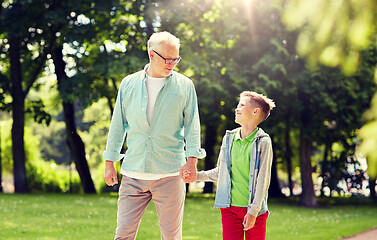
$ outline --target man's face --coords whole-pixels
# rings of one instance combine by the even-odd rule
[[[257,107],[253,106],[249,98],[247,97],[242,97],[239,102],[235,111],[235,122],[241,125],[249,122],[253,119],[251,118],[255,118],[257,112],[256,111]]]
[[[152,77],[168,77],[171,73],[177,63],[176,61],[171,62],[173,63],[167,64],[166,61],[162,58],[169,59],[178,59],[179,57],[179,49],[175,46],[169,44],[163,43],[162,43],[160,47],[156,49],[152,50],[150,50],[150,66],[153,72],[150,74],[155,75]]]

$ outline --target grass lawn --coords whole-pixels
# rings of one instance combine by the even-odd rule
[[[0,194],[0,239],[90,239],[113,239],[116,222],[117,195],[85,195],[31,194],[27,195],[13,194]],[[267,222],[267,240],[274,240],[320,240],[331,239],[335,240],[377,227],[377,205],[366,201],[361,202],[339,201],[333,203],[326,201],[327,208],[309,209],[298,207],[295,201],[273,199],[268,202],[271,214]],[[221,239],[221,233],[220,210],[213,208],[213,195],[205,197],[190,194],[186,200],[183,228],[183,239],[201,239],[206,240]],[[159,229],[154,205],[150,203],[142,220],[137,240],[160,239]]]

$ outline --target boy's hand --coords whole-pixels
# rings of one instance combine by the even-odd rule
[[[252,215],[247,213],[244,218],[243,224],[244,228],[243,230],[246,231],[254,227],[256,219],[256,217]]]

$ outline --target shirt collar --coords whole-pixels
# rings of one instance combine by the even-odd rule
[[[146,72],[150,65],[150,63],[149,63],[145,65],[144,68],[144,78],[147,78],[148,76],[147,72]],[[172,75],[174,71],[174,69],[167,78],[166,76],[166,79],[169,79]]]
[[[242,140],[240,134],[241,128],[239,128],[239,130],[235,133],[234,140],[236,141],[240,140],[241,141],[247,140],[245,141],[251,142],[254,138],[256,134],[256,132],[260,129],[257,127],[249,136],[243,139]]]

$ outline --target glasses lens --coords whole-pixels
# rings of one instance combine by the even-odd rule
[[[179,63],[181,59],[180,56],[179,58],[173,59],[165,59],[165,63],[168,64],[173,64],[171,63],[175,64]]]

